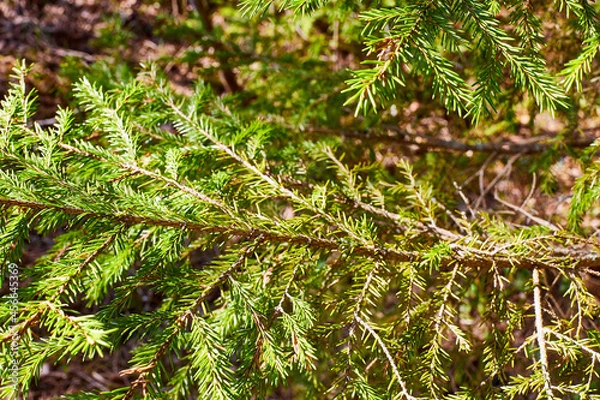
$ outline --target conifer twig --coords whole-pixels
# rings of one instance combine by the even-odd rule
[[[25,331],[35,326],[46,310],[51,309],[57,312],[62,316],[69,319],[70,323],[72,321],[61,309],[56,308],[54,304],[66,290],[76,277],[92,262],[110,246],[117,237],[118,233],[115,233],[110,236],[93,252],[82,262],[78,266],[75,272],[66,280],[62,284],[50,298],[43,302],[43,306],[38,309],[34,314],[21,324],[17,332],[18,332],[19,337],[23,337]],[[2,338],[2,341],[7,341],[11,339],[13,333],[12,332]]]
[[[180,190],[200,200],[217,208],[229,216],[235,219],[235,216],[231,210],[222,203],[199,191],[191,187],[185,185],[175,180],[148,170],[131,163],[117,163],[118,167],[129,171],[132,173],[146,176],[156,180],[162,181],[167,184]],[[62,142],[61,141],[58,145],[62,148],[71,152],[88,157],[98,159],[102,161],[109,162],[111,161],[103,158]]]
[[[262,171],[253,163],[240,155],[234,149],[220,141],[216,136],[193,120],[180,109],[168,95],[166,101],[169,106],[176,115],[204,136],[208,140],[214,144],[218,149],[226,154],[242,166],[248,171],[262,180],[285,197],[320,216],[333,225],[337,227],[355,240],[364,244],[368,245],[368,241],[363,237],[345,226],[345,224],[329,213],[317,207],[303,197],[286,187],[280,182],[275,179],[269,174]]]
[[[594,360],[600,361],[600,352],[593,349],[572,338],[568,336],[555,331],[555,330],[544,327],[544,332],[555,336],[560,339],[571,343],[575,345],[582,350],[590,355]]]
[[[146,378],[149,372],[153,370],[158,364],[160,358],[164,356],[174,339],[185,327],[188,321],[212,292],[218,288],[228,279],[243,266],[247,259],[255,250],[262,240],[262,235],[247,238],[253,241],[242,252],[236,261],[227,269],[220,274],[218,278],[205,288],[188,309],[178,315],[171,325],[172,330],[155,353],[151,359],[146,365],[121,371],[120,376],[135,374],[139,374],[138,378],[134,381],[125,395],[121,400],[129,400],[133,397],[138,387],[147,383]]]
[[[413,400],[417,399],[409,393],[406,384],[400,374],[397,366],[387,347],[383,341],[380,337],[371,326],[367,323],[359,316],[355,316],[356,321],[374,338],[384,353],[402,389],[402,394],[406,399]]]
[[[544,327],[541,300],[541,291],[540,274],[538,268],[534,268],[532,274],[534,298],[534,303],[535,325],[536,335],[539,351],[541,370],[544,381],[544,390],[549,400],[554,398],[548,364],[546,341],[545,335],[546,331]]]
[[[345,373],[346,377],[348,377],[350,370],[353,345],[356,335],[356,324],[360,318],[360,310],[366,298],[367,293],[372,280],[376,272],[380,267],[380,262],[377,261],[367,276],[365,282],[359,295],[356,299],[351,323],[348,332],[347,357]],[[343,384],[347,384],[348,380],[346,379]]]

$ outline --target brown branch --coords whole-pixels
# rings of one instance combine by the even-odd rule
[[[338,130],[326,128],[312,127],[305,130],[306,133],[339,135],[344,137],[383,143],[398,143],[410,145],[414,145],[420,148],[427,149],[435,148],[441,151],[456,152],[465,152],[470,151],[488,153],[511,154],[532,154],[541,153],[548,150],[554,146],[551,141],[557,137],[546,138],[549,142],[539,143],[518,143],[507,141],[480,143],[467,143],[456,140],[447,140],[428,135],[418,135],[409,133],[396,126],[390,125],[384,125],[381,129],[363,130],[348,130],[342,129]],[[578,148],[585,148],[592,144],[599,136],[594,135],[584,137],[563,142],[566,147]],[[592,130],[597,132],[600,128]],[[387,132],[383,134],[382,129]]]
[[[552,231],[556,232],[560,230],[559,228],[550,222],[543,219],[535,216],[528,212],[522,207],[517,206],[503,200],[498,196],[497,191],[494,194],[494,199],[502,204],[515,211],[520,213],[529,219],[535,222],[540,225],[545,227]]]

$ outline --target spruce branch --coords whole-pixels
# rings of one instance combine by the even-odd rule
[[[321,217],[347,234],[349,237],[365,246],[371,246],[371,241],[359,234],[349,227],[346,221],[342,221],[306,199],[299,194],[289,189],[282,184],[267,173],[263,172],[253,163],[222,142],[210,132],[183,112],[172,100],[168,93],[162,93],[165,95],[165,102],[178,117],[186,124],[192,127],[197,132],[201,134],[221,151],[226,154],[242,166],[249,172],[267,184],[281,195],[289,199],[295,203]]]
[[[541,31],[542,20],[536,15],[533,2],[529,0],[524,1],[515,1],[510,14],[510,22],[515,28],[526,52],[538,55],[544,43]]]
[[[381,262],[376,261],[367,276],[359,294],[353,301],[355,302],[351,320],[348,326],[348,334],[346,340],[346,366],[344,372],[345,379],[343,381],[344,388],[346,387],[350,380],[349,376],[352,368],[352,357],[355,343],[357,339],[357,324],[360,324],[359,320],[360,318],[361,310],[367,300],[367,297],[371,289],[370,287],[375,275],[381,266]],[[402,386],[402,381],[400,378],[399,382]]]
[[[533,56],[524,55],[521,49],[510,44],[512,38],[499,26],[498,22],[484,5],[475,0],[461,0],[458,5],[464,12],[464,19],[475,35],[479,36],[500,55],[505,59],[510,68],[511,75],[518,87],[527,88],[531,93],[542,110],[553,111],[560,108],[568,108],[567,98],[563,91],[556,85],[550,76],[545,70],[545,65],[544,61]]]
[[[78,276],[99,256],[107,249],[111,246],[115,239],[120,234],[117,232],[112,234],[93,252],[82,262],[81,262],[77,268],[50,297],[40,304],[38,310],[25,321],[21,322],[13,331],[3,337],[1,341],[6,341],[11,340],[13,332],[16,331],[19,337],[23,337],[26,331],[37,325],[44,314],[48,311],[53,311],[59,314],[63,318],[71,322],[81,331],[82,331],[73,319],[69,317],[60,309],[54,305],[59,300],[61,296]],[[95,345],[94,341],[89,340],[90,345]]]
[[[381,259],[393,262],[401,262],[419,263],[426,259],[420,252],[399,250],[385,246],[356,244],[350,244],[342,240],[334,240],[300,234],[290,234],[258,228],[246,229],[229,226],[213,225],[177,220],[161,219],[130,213],[121,212],[119,215],[98,213],[83,209],[9,199],[0,198],[0,205],[19,206],[27,209],[42,210],[53,210],[72,215],[92,217],[115,221],[128,226],[142,224],[188,230],[204,234],[212,234],[217,233],[244,237],[256,234],[262,235],[266,240],[277,243],[287,243],[297,245],[302,245],[318,250],[336,250],[343,251],[377,260]],[[455,246],[453,254],[440,258],[440,268],[446,268],[454,262],[458,262],[469,268],[488,268],[494,262],[498,268],[512,268],[516,267],[530,270],[536,267],[544,269],[564,268],[565,261],[569,261],[569,268],[580,270],[600,267],[600,256],[594,251],[583,253],[566,252],[570,259],[565,259],[565,254],[563,250],[554,257],[545,255],[541,258],[536,258],[535,253],[528,256],[511,256],[501,251],[485,251],[463,246]]]
[[[600,351],[595,350],[592,348],[584,344],[586,340],[576,340],[567,335],[557,332],[556,330],[544,327],[544,333],[549,335],[553,335],[562,340],[570,343],[574,345],[590,355],[590,357],[600,363]]]
[[[206,195],[191,187],[185,185],[173,179],[143,168],[134,163],[124,163],[118,162],[114,163],[112,160],[105,158],[100,155],[91,153],[68,144],[63,143],[59,143],[60,147],[68,151],[91,158],[95,158],[104,162],[113,163],[119,168],[128,171],[133,174],[140,174],[165,183],[182,191],[189,194],[202,201],[215,207],[235,220],[237,218],[231,209],[227,207],[221,202]]]
[[[223,271],[219,277],[210,284],[206,286],[200,295],[195,300],[192,305],[178,315],[171,324],[169,335],[163,339],[163,342],[147,364],[129,369],[121,371],[121,376],[136,374],[140,375],[132,384],[127,392],[123,397],[123,400],[128,400],[132,398],[140,386],[143,388],[147,383],[148,375],[152,370],[156,368],[160,360],[168,351],[173,341],[187,326],[189,321],[194,315],[210,294],[220,287],[229,279],[243,267],[247,260],[254,252],[264,239],[261,235],[252,235],[245,238],[252,243],[247,245],[240,255],[237,261],[232,264],[227,270]]]
[[[600,255],[595,237],[562,231],[558,214],[550,223],[524,207],[538,192],[537,180],[529,190],[526,169],[550,180],[557,161],[574,159],[585,171],[574,187],[569,225],[574,230],[594,219],[599,195],[596,131],[581,118],[597,102],[587,76],[593,73],[597,26],[594,7],[580,0],[562,2],[570,14],[556,16],[556,27],[566,28],[567,35],[540,23],[560,6],[541,8],[535,2],[460,0],[448,3],[423,0],[391,8],[367,3],[338,5],[317,0],[291,0],[276,5],[304,14],[323,6],[328,18],[314,14],[286,26],[292,13],[282,12],[268,22],[277,34],[265,39],[265,28],[236,14],[199,43],[177,53],[198,60],[198,48],[226,42],[244,88],[233,95],[219,95],[200,82],[189,96],[177,94],[153,67],[122,83],[107,82],[108,71],[93,71],[76,86],[75,100],[82,112],[58,111],[56,118],[33,122],[34,92],[27,93],[22,65],[0,109],[0,251],[4,260],[19,260],[30,234],[50,235],[56,240],[49,252],[26,267],[27,280],[19,285],[22,343],[29,347],[21,381],[27,391],[44,362],[96,357],[108,346],[132,352],[130,365],[119,368],[132,382],[109,393],[77,394],[71,398],[152,398],[208,396],[215,399],[264,398],[285,387],[291,396],[385,398],[457,397],[462,398],[535,395],[557,398],[593,393],[597,389],[598,339],[594,319],[599,309],[587,285],[600,274]],[[394,101],[393,109],[352,120],[337,90],[345,79],[361,111]],[[568,129],[544,129],[536,110],[558,110],[567,106]],[[363,57],[358,40],[373,57],[349,78],[339,67],[356,68]],[[279,50],[290,28],[301,36],[285,54]],[[98,312],[94,315],[73,316],[81,299]],[[551,72],[568,59],[561,87],[554,82]],[[9,362],[11,342],[3,331],[1,363]],[[555,279],[544,297],[539,281],[542,271]],[[265,11],[271,1],[247,0],[243,6]],[[211,79],[221,72],[210,68],[190,72]],[[481,122],[481,129],[471,129],[460,113]],[[2,304],[0,319],[10,321],[11,309]],[[451,183],[477,170],[455,191]],[[514,376],[522,368],[535,369],[529,376]],[[332,54],[314,56],[317,48],[327,48]],[[540,360],[530,357],[530,348],[539,349]],[[564,96],[565,87],[574,94],[572,101]],[[529,128],[515,121],[530,119]],[[564,362],[554,369],[554,357]],[[534,318],[523,317],[529,307]]]
[[[362,210],[374,215],[384,218],[386,223],[393,223],[395,227],[403,232],[407,232],[413,227],[419,232],[425,232],[439,237],[444,240],[455,241],[459,241],[462,237],[448,230],[430,223],[424,223],[423,221],[411,219],[394,212],[387,210],[383,205],[379,207],[364,201],[359,198],[353,198],[345,194],[332,193],[331,196],[338,202],[349,205],[355,209]],[[307,188],[308,190],[315,191],[315,186],[309,183],[300,181],[293,181],[287,180],[295,187]]]
[[[462,114],[470,100],[470,94],[464,81],[453,69],[452,63],[443,57],[432,45],[436,36],[431,32],[437,32],[438,25],[433,29],[427,26],[430,21],[442,21],[438,14],[445,14],[444,6],[432,1],[424,1],[412,7],[376,10],[362,14],[366,24],[362,34],[367,35],[391,25],[390,33],[383,38],[371,39],[369,53],[377,51],[379,60],[366,61],[362,64],[371,64],[375,67],[353,72],[354,77],[345,82],[350,86],[342,92],[354,92],[344,104],[357,102],[355,116],[369,108],[377,110],[376,96],[385,101],[395,98],[398,85],[405,86],[402,70],[402,63],[416,66],[415,72],[433,76],[434,97],[438,96],[448,110]],[[448,37],[458,41],[460,36],[443,23],[438,26],[445,29]]]
[[[585,41],[583,51],[575,58],[566,63],[564,69],[558,74],[563,78],[561,83],[565,87],[565,91],[569,91],[574,87],[577,91],[581,91],[583,82],[585,76],[589,75],[592,71],[593,62],[596,58],[596,56],[600,47],[600,37],[596,35]]]

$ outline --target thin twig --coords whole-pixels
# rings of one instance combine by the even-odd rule
[[[509,159],[504,167],[494,178],[482,191],[479,197],[476,201],[474,205],[474,209],[478,209],[480,204],[484,199],[487,193],[504,177],[510,175],[511,169],[512,169],[512,165],[522,154],[518,154],[513,156]]]
[[[541,218],[535,216],[525,210],[521,207],[512,204],[503,200],[498,197],[497,192],[494,192],[494,199],[504,205],[511,209],[520,213],[531,220],[555,232],[561,230],[557,226]]]
[[[535,172],[532,175],[532,183],[531,188],[528,194],[524,200],[521,205],[521,208],[524,208],[529,200],[531,199],[535,191],[537,179],[537,176]]]
[[[457,191],[457,192],[463,201],[472,218],[475,219],[477,215],[471,206],[469,199],[466,196],[462,190],[462,187],[458,185],[454,180],[453,182],[452,182]]]
[[[386,356],[394,373],[402,389],[402,395],[407,399],[416,400],[416,398],[409,393],[406,384],[400,374],[397,366],[387,347],[383,341],[371,326],[364,321],[360,316],[355,316],[356,321],[364,328],[368,331],[371,336],[375,339],[382,350]]]
[[[545,332],[553,335],[562,340],[567,341],[575,345],[585,352],[589,354],[594,360],[600,361],[600,352],[596,351],[591,348],[572,338],[566,335],[560,333],[548,328],[544,328]]]
[[[537,341],[539,349],[539,353],[541,369],[544,380],[544,388],[547,396],[550,400],[554,398],[548,364],[546,343],[541,301],[541,293],[540,274],[538,268],[534,268],[532,274],[534,298],[535,328]]]
[[[555,145],[551,141],[555,139],[555,136],[545,138],[549,141],[545,143],[519,143],[507,141],[482,143],[473,144],[461,142],[456,140],[445,140],[433,136],[412,134],[398,127],[391,125],[386,125],[382,127],[389,132],[393,132],[393,134],[383,133],[379,130],[338,130],[325,128],[313,127],[307,128],[305,132],[310,133],[339,135],[345,137],[373,142],[386,143],[398,143],[412,145],[426,149],[437,149],[443,151],[464,153],[468,151],[486,153],[509,154],[531,154],[542,153],[550,149]],[[564,143],[565,146],[576,148],[584,148],[589,146],[596,140],[597,136],[591,135]]]

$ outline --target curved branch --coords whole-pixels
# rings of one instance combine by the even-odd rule
[[[552,141],[556,137],[549,137],[547,142],[521,143],[506,141],[479,143],[467,143],[457,140],[447,140],[428,135],[418,135],[409,133],[394,125],[387,125],[382,128],[389,133],[384,133],[380,130],[348,130],[342,129],[338,130],[318,127],[309,127],[304,132],[311,134],[330,134],[365,141],[381,143],[398,143],[417,146],[422,149],[435,149],[448,152],[465,152],[469,151],[487,153],[510,154],[537,154],[545,152],[553,147]],[[575,148],[585,148],[589,146],[597,139],[597,135],[589,135],[584,137],[562,142],[564,146]],[[600,129],[593,129],[594,133]]]

